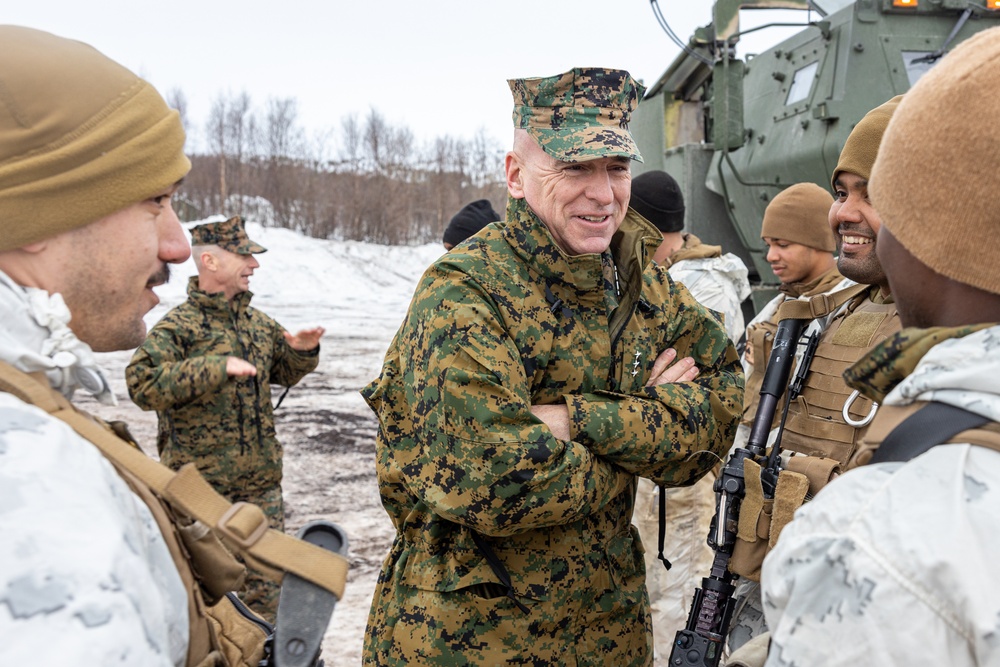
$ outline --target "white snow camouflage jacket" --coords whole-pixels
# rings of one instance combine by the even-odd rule
[[[798,511],[763,564],[762,587],[766,619],[773,635],[767,665],[857,665],[861,664],[1000,665],[1000,456],[1000,452],[966,443],[938,446],[905,463],[883,463],[856,468],[835,480]],[[888,406],[904,406],[917,401],[940,401],[1000,421],[1000,326],[955,329],[907,329],[886,340],[845,374],[853,387],[866,386]]]
[[[148,507],[137,498],[96,447],[76,434],[67,424],[5,392],[0,392],[0,653],[0,665],[97,665],[120,664],[165,666],[185,664],[188,642],[187,595],[171,556]],[[67,396],[81,386],[106,399],[111,395],[90,351],[68,328],[70,314],[60,296],[21,287],[0,271],[0,358],[25,372],[41,371]]]

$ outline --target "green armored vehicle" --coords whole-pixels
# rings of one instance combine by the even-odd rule
[[[697,30],[679,56],[650,88],[634,114],[631,125],[646,163],[636,165],[636,174],[647,169],[664,169],[674,176],[685,191],[687,230],[744,258],[753,278],[755,310],[770,297],[777,282],[766,261],[760,230],[764,209],[781,189],[808,180],[827,188],[842,147],[852,128],[870,109],[907,90],[951,48],[981,30],[1000,25],[1000,0],[718,0],[713,6],[713,22]],[[766,50],[744,59],[736,58],[740,9],[801,9],[803,30]],[[665,24],[655,0],[651,0],[655,14]]]

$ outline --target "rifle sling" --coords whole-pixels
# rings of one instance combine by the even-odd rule
[[[0,360],[0,389],[42,409],[66,423],[85,439],[95,445],[110,462],[133,475],[176,509],[210,527],[232,550],[282,572],[292,573],[312,582],[342,599],[348,571],[348,561],[344,557],[267,527],[266,517],[260,509],[248,503],[231,503],[212,488],[191,462],[176,473],[145,455],[142,451],[130,445],[75,408],[40,379],[19,370]]]
[[[895,462],[904,462],[916,457],[937,445],[946,443],[954,436],[966,430],[975,429],[993,420],[960,408],[939,402],[930,402],[896,426],[886,437],[875,451],[870,463]]]

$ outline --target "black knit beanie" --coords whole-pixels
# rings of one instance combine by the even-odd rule
[[[474,234],[490,223],[501,220],[501,216],[494,211],[489,200],[481,199],[467,204],[452,217],[443,234],[443,243],[455,246]]]
[[[676,180],[664,171],[648,171],[632,178],[630,206],[662,232],[678,232],[683,229],[685,208],[682,193]]]

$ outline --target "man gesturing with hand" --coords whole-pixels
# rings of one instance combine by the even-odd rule
[[[303,330],[293,335],[267,315],[250,306],[249,279],[259,264],[254,256],[267,250],[249,239],[239,216],[225,221],[198,225],[191,230],[192,251],[199,274],[190,278],[187,301],[170,311],[154,326],[125,371],[131,399],[144,410],[157,410],[158,422],[157,448],[162,462],[175,469],[192,461],[216,490],[234,502],[250,502],[263,508],[272,528],[284,530],[284,513],[281,488],[283,451],[275,433],[270,384],[290,387],[317,367],[322,326]],[[277,607],[278,587],[249,569],[245,601],[266,619],[273,620]]]

